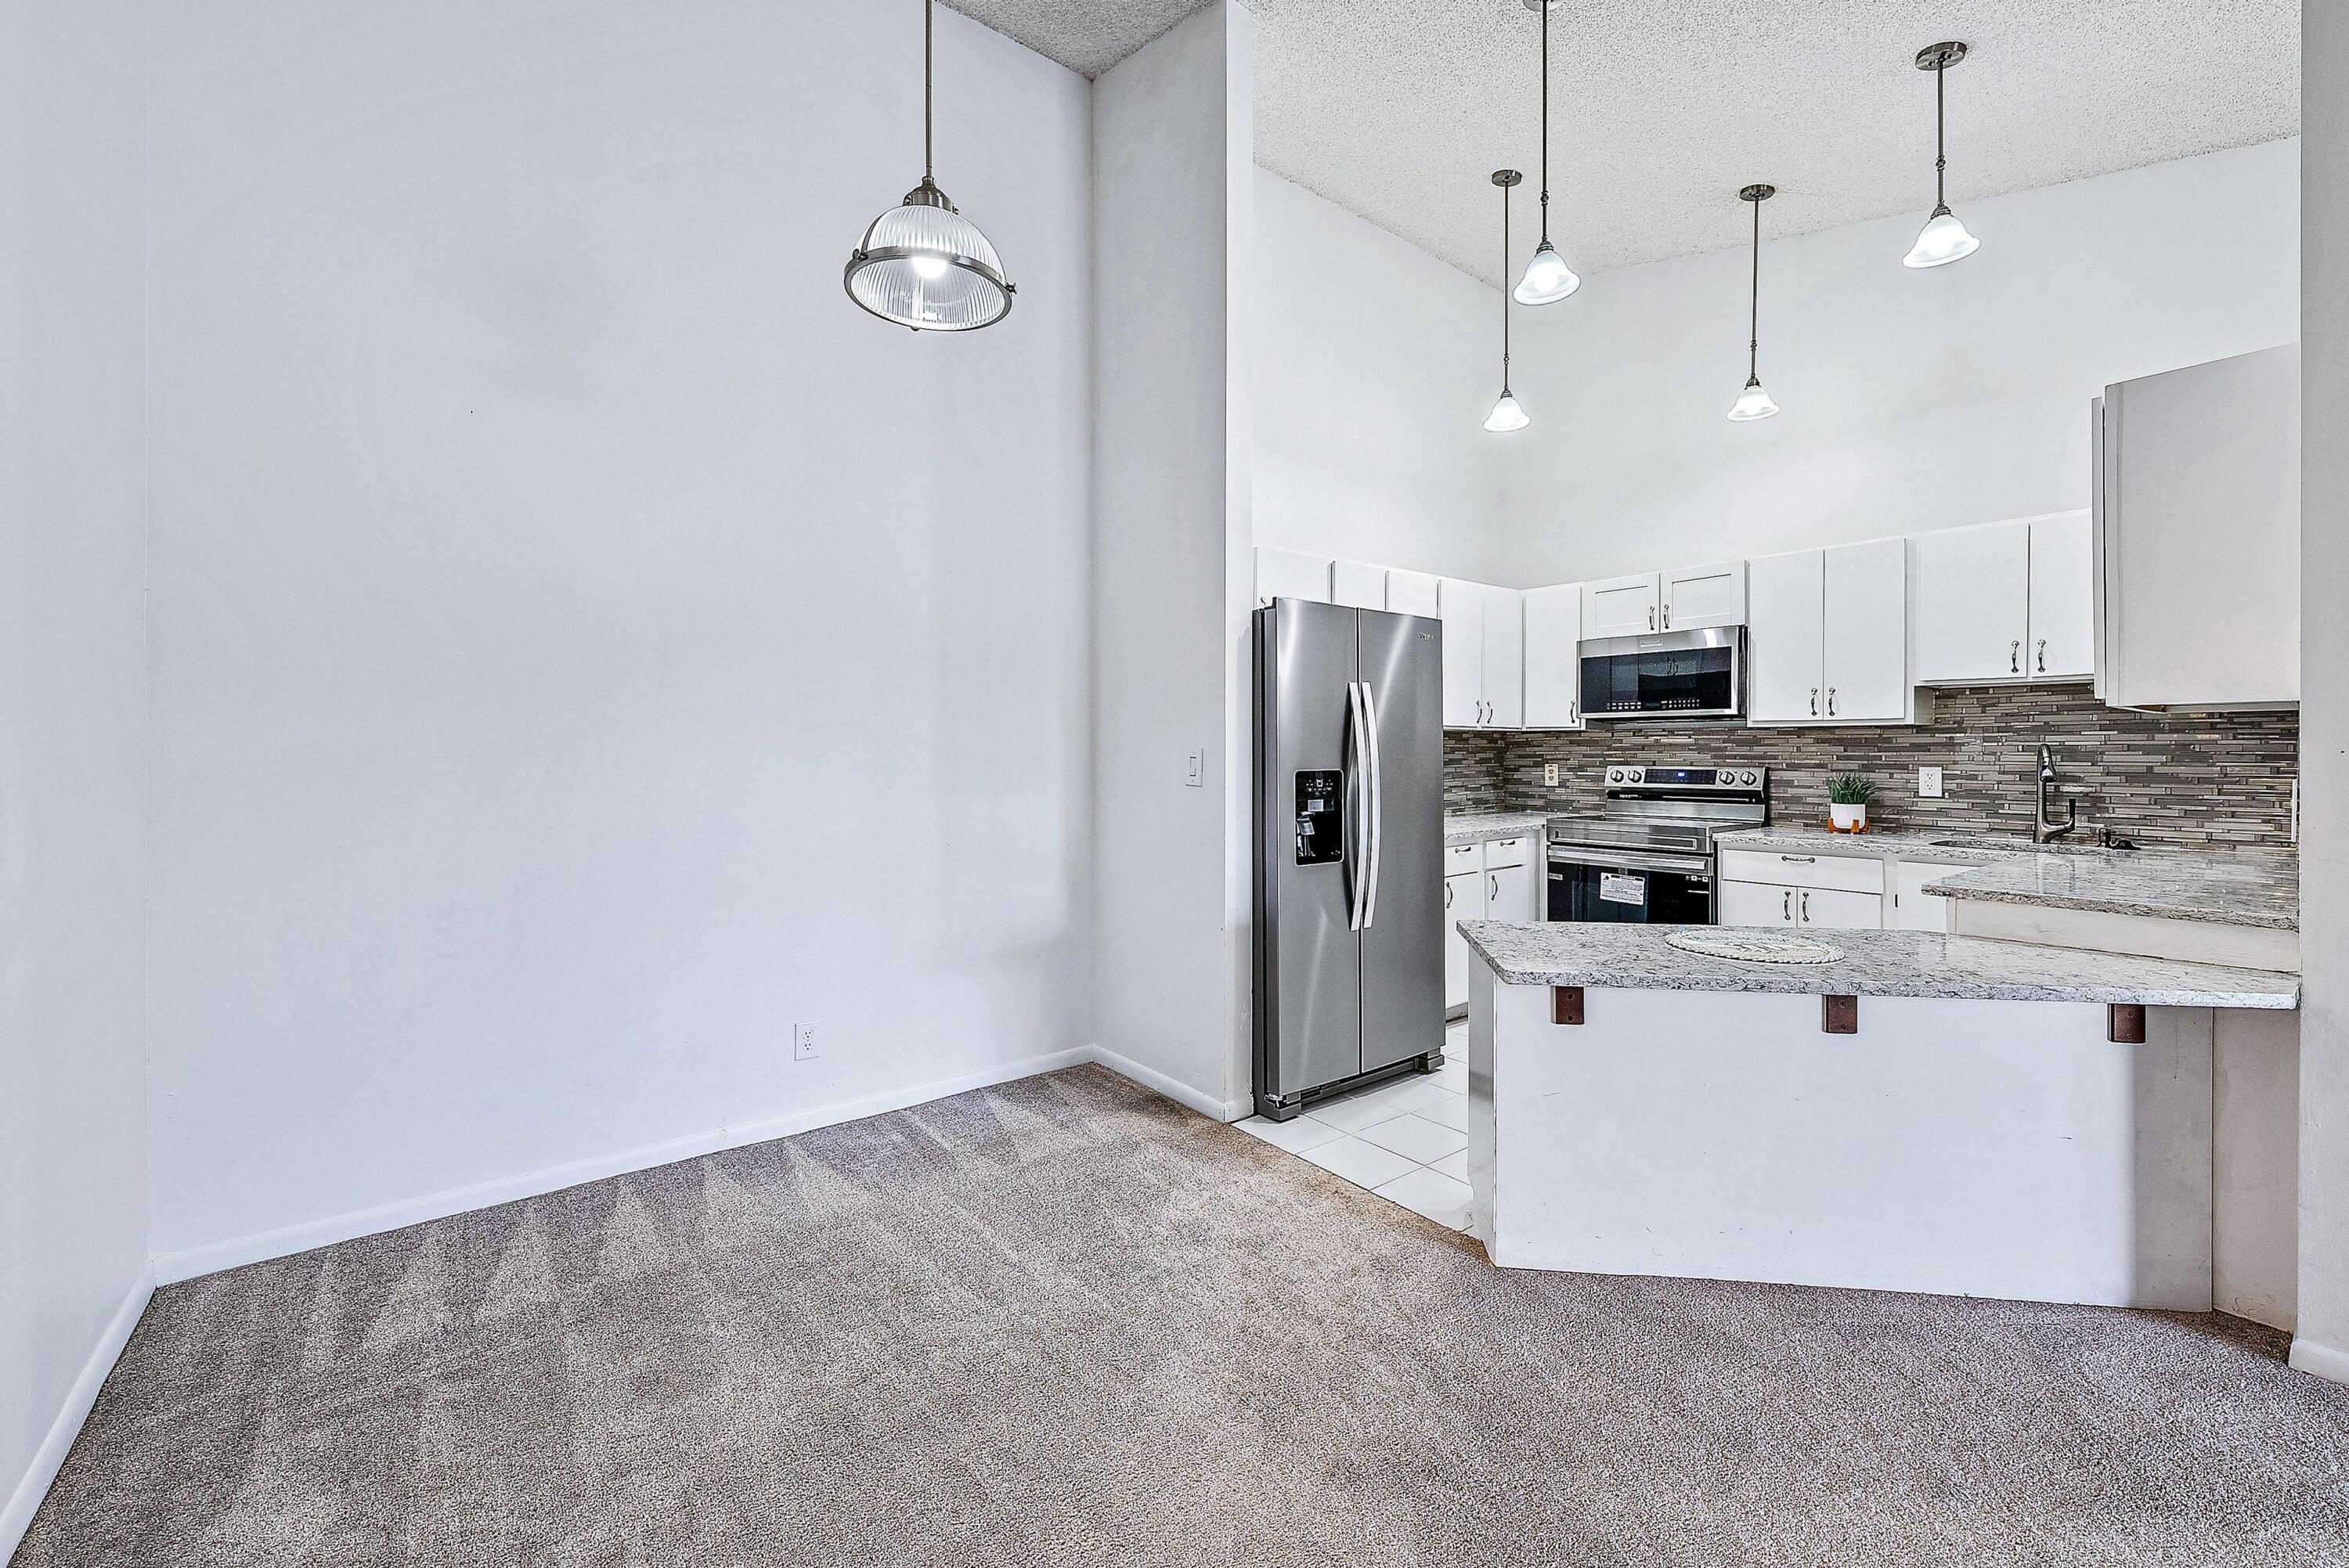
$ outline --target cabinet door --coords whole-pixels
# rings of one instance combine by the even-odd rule
[[[1849,721],[1897,721],[1908,717],[1910,691],[1907,675],[1908,542],[1895,538],[1824,551],[1824,670],[1827,717]]]
[[[1581,584],[1531,589],[1524,594],[1525,727],[1541,729],[1578,729],[1583,727],[1578,704],[1578,645],[1581,624]]]
[[[1446,1010],[1467,1005],[1469,980],[1474,957],[1457,929],[1458,922],[1485,918],[1485,873],[1479,872],[1444,878],[1444,976]]]
[[[1716,883],[1718,892],[1717,924],[1744,926],[1788,926],[1795,923],[1795,889],[1723,880]]]
[[[1386,571],[1382,568],[1357,562],[1340,560],[1333,562],[1331,572],[1331,603],[1341,605],[1377,610],[1386,610]]]
[[[1660,630],[1661,578],[1656,573],[1589,583],[1584,588],[1583,638],[1591,640],[1645,634]]]
[[[1896,867],[1892,906],[1885,912],[1887,928],[1945,932],[1950,929],[1953,900],[1925,893],[1922,890],[1930,883],[1973,868],[1968,866],[1901,861]]]
[[[1826,929],[1878,929],[1882,924],[1882,898],[1880,894],[1809,888],[1793,889],[1795,923],[1805,927]]]
[[[1474,728],[1483,724],[1484,634],[1485,601],[1481,585],[1447,578],[1441,581],[1439,605],[1443,629],[1443,725],[1448,728]]]
[[[1669,572],[1661,575],[1661,629],[1677,631],[1743,624],[1747,621],[1747,565],[1744,561]]]
[[[2034,678],[2087,677],[2094,675],[2095,642],[2094,599],[2094,545],[2090,515],[2083,511],[2033,521],[2030,524],[2029,594],[2029,671]]]
[[[1485,725],[1489,727],[1516,728],[1523,727],[1525,678],[1523,596],[1519,590],[1489,586],[1484,589],[1483,658],[1482,694],[1485,703]]]
[[[1521,864],[1497,867],[1485,872],[1487,918],[1514,922],[1532,922],[1538,918],[1535,911],[1534,891],[1536,883],[1531,867]]]
[[[1257,547],[1255,556],[1257,605],[1269,605],[1276,597],[1287,597],[1323,603],[1330,602],[1332,560],[1270,547]]]
[[[2024,651],[2029,638],[2029,523],[2013,522],[1918,535],[1911,539],[1918,684],[2018,680],[2025,678]]]
[[[1755,722],[1804,722],[1824,718],[1824,577],[1822,551],[1808,551],[1756,559],[1750,563],[1750,618],[1747,677],[1749,717]]]
[[[1433,574],[1390,568],[1386,573],[1384,609],[1390,612],[1436,618],[1440,614],[1440,579]]]

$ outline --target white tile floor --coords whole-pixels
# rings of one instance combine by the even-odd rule
[[[1446,1062],[1437,1074],[1408,1076],[1343,1098],[1315,1104],[1285,1124],[1251,1118],[1236,1124],[1247,1132],[1440,1223],[1463,1231],[1470,1224],[1471,1190],[1467,1181],[1464,1026],[1455,1026],[1446,1032]]]

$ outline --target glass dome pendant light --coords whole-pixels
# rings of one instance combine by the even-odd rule
[[[1504,388],[1483,426],[1488,431],[1503,433],[1522,429],[1531,422],[1528,416],[1514,397],[1509,386],[1509,294],[1502,292],[1504,335]],[[1492,183],[1503,191],[1503,258],[1504,276],[1510,259],[1509,209],[1511,190],[1522,181],[1523,175],[1516,170],[1503,169],[1492,172]]]
[[[1754,217],[1753,255],[1750,291],[1749,341],[1749,377],[1741,394],[1726,415],[1729,419],[1742,422],[1769,418],[1780,411],[1758,379],[1758,273],[1760,204],[1775,194],[1775,185],[1755,182],[1742,189],[1739,197],[1753,206]]]
[[[1547,232],[1547,214],[1550,197],[1547,180],[1549,86],[1548,18],[1550,10],[1562,0],[1523,0],[1526,8],[1537,12],[1541,19],[1541,184],[1542,237],[1514,293],[1520,304],[1537,305],[1561,301],[1578,290],[1580,280],[1552,245]]]
[[[1965,58],[1968,47],[1963,42],[1944,41],[1920,50],[1914,60],[1918,69],[1933,72],[1936,87],[1937,205],[1903,263],[1908,268],[1918,269],[1945,265],[1974,253],[1980,242],[1950,210],[1944,196],[1944,154],[1945,105],[1943,83],[1945,69]]]
[[[999,255],[982,232],[958,211],[932,178],[933,0],[925,0],[924,176],[919,185],[872,223],[843,269],[843,286],[854,302],[877,317],[918,331],[971,331],[1000,321],[1011,308],[1016,287],[1006,279]]]

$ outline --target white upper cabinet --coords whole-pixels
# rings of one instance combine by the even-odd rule
[[[1595,640],[1648,634],[1661,630],[1662,574],[1654,573],[1587,583],[1583,587],[1583,639]]]
[[[1270,604],[1276,597],[1285,597],[1325,603],[1331,601],[1332,559],[1311,556],[1276,548],[1258,546],[1255,551],[1256,603],[1259,607]]]
[[[1897,539],[1757,559],[1751,562],[1747,688],[1749,719],[1757,724],[1906,722],[1914,717],[1907,667],[1907,542]]]
[[[1482,685],[1485,706],[1485,723],[1488,727],[1518,728],[1524,724],[1524,620],[1522,591],[1488,585],[1484,591],[1485,607]]]
[[[1517,591],[1444,577],[1440,583],[1439,611],[1444,628],[1444,725],[1449,728],[1514,728],[1521,726],[1524,700],[1522,593]]]
[[[1749,719],[1755,723],[1808,722],[1825,719],[1825,552],[1813,550],[1760,558],[1750,562],[1750,615],[1746,679]]]
[[[1331,564],[1330,603],[1340,605],[1378,610],[1386,610],[1387,569],[1357,562],[1340,560]]]
[[[1844,722],[1901,722],[1913,717],[1913,686],[1908,676],[1908,552],[1906,540],[1893,539],[1838,547],[1822,552],[1825,603],[1823,667],[1827,718]]]
[[[2099,694],[2113,706],[2145,708],[2277,707],[2300,699],[2300,352],[2294,344],[2109,386],[2095,407],[2095,538]]]
[[[1927,533],[1912,537],[1917,680],[1921,684],[1951,684],[2019,680],[2026,676],[2024,652],[2030,639],[2030,523],[2018,521]]]
[[[2029,615],[2031,643],[2027,663],[2033,678],[2088,678],[2094,675],[2095,648],[2093,523],[2090,512],[2083,511],[2030,521]]]
[[[1680,631],[1744,624],[1747,620],[1747,565],[1744,561],[1662,573],[1660,584],[1662,630]]]
[[[1383,606],[1387,611],[1434,618],[1440,616],[1440,578],[1433,574],[1399,569],[1389,569],[1385,574],[1385,599]]]
[[[1523,596],[1525,727],[1535,729],[1579,729],[1584,727],[1578,703],[1579,675],[1578,646],[1581,634],[1582,584],[1570,584],[1529,590]]]

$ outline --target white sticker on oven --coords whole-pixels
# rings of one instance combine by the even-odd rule
[[[1640,905],[1646,903],[1646,880],[1644,876],[1602,872],[1599,881],[1599,898],[1605,902]]]

